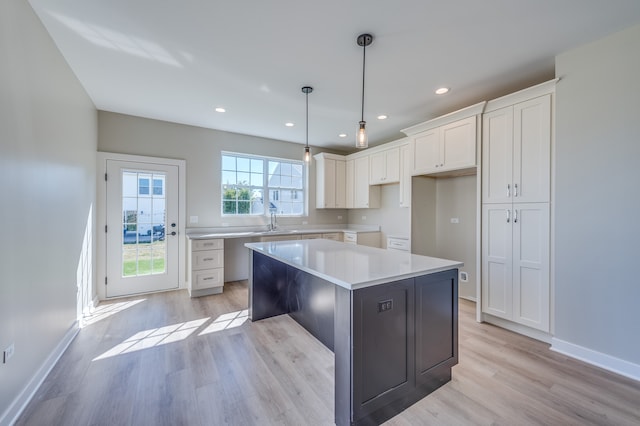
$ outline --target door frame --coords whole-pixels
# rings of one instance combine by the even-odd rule
[[[96,207],[96,246],[97,274],[95,282],[98,300],[107,300],[105,284],[106,271],[107,243],[105,230],[106,224],[107,195],[105,178],[106,174],[107,161],[109,160],[177,166],[178,170],[178,219],[177,223],[178,229],[178,289],[186,289],[186,238],[180,237],[185,235],[186,225],[186,160],[105,152],[98,151],[97,156],[97,172],[96,176],[97,182]],[[118,297],[111,297],[107,299],[115,299]]]

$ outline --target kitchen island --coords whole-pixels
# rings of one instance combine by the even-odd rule
[[[245,244],[249,250],[249,318],[253,321],[287,313],[335,354],[335,421],[337,425],[381,424],[452,379],[451,369],[458,361],[458,322],[457,295],[459,262],[320,239]]]

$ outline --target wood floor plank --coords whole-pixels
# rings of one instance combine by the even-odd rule
[[[334,389],[334,358],[331,352],[286,315],[253,323],[246,320],[247,282],[226,283],[224,294],[191,299],[184,290],[104,302],[69,347],[17,421],[17,425],[203,425],[333,425]],[[388,421],[386,425],[640,425],[640,383],[569,358],[549,350],[549,345],[491,325],[475,323],[475,303],[459,300],[459,364],[454,368],[452,381]]]

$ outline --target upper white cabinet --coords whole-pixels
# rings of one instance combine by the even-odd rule
[[[354,158],[353,163],[353,208],[378,208],[380,205],[380,190],[379,186],[371,186],[369,182],[370,170],[370,156],[361,156]]]
[[[399,147],[395,147],[383,151],[375,152],[370,155],[370,177],[369,181],[370,185],[374,185],[396,183],[400,182],[400,152]]]
[[[422,175],[437,174],[476,167],[477,163],[476,149],[478,136],[478,129],[477,122],[485,103],[478,104],[433,120],[402,130],[406,134],[410,137],[411,152],[413,160],[412,167],[412,175]]]
[[[346,163],[343,156],[336,155],[325,153],[321,153],[314,156],[316,163],[316,208],[346,208]]]
[[[482,185],[482,203],[537,202],[550,202],[551,112],[551,95],[547,94],[535,98],[504,107],[485,113],[483,118]]]

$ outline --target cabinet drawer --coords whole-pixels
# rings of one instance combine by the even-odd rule
[[[408,239],[392,237],[388,237],[387,240],[387,249],[403,251],[410,252],[411,249],[409,240]]]
[[[301,235],[301,239],[320,239],[322,238],[322,234],[303,234],[305,235]]]
[[[343,241],[347,243],[350,243],[357,244],[357,233],[351,232],[344,232],[343,235]]]
[[[224,282],[224,271],[221,267],[217,269],[205,270],[194,272],[193,275],[192,289],[197,290],[209,288],[214,287],[218,287],[223,286]]]
[[[210,239],[208,240],[192,240],[192,250],[195,251],[209,250],[218,249],[224,249],[224,239]]]
[[[341,233],[324,233],[323,235],[322,233],[322,238],[332,240],[338,241],[342,241]]]
[[[198,270],[214,268],[222,268],[224,265],[224,250],[207,250],[205,251],[196,251],[192,253],[193,258],[192,263],[192,270]]]

